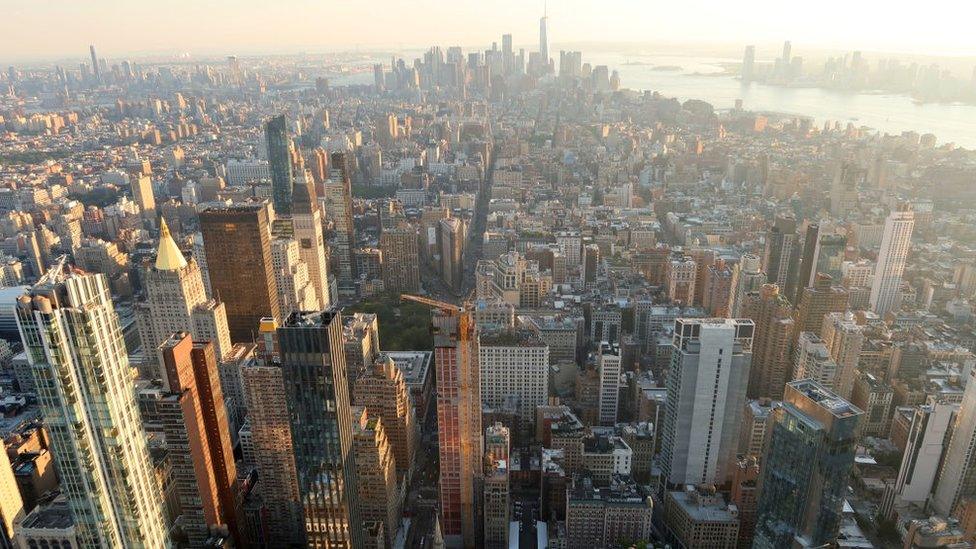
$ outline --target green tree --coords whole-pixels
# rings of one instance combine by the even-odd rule
[[[347,314],[359,312],[376,314],[379,326],[380,348],[384,350],[429,350],[433,348],[433,340],[430,330],[431,317],[429,307],[421,304],[409,302],[400,302],[398,296],[392,295],[383,295],[359,303],[346,309]]]

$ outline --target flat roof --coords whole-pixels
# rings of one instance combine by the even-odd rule
[[[424,383],[428,375],[433,354],[433,351],[384,351],[380,354],[386,356],[393,360],[394,364],[401,370],[407,385],[420,385]]]
[[[25,529],[68,529],[74,527],[74,520],[66,500],[57,500],[46,506],[39,506],[32,511],[21,523],[21,527]]]

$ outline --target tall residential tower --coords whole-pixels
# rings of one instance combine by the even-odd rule
[[[668,485],[723,484],[730,479],[735,463],[742,412],[745,405],[755,325],[750,319],[698,319],[682,318],[675,321],[671,367],[667,382],[667,408],[664,422],[661,466]]]
[[[891,213],[886,220],[884,227],[879,255],[871,289],[870,302],[872,310],[881,316],[898,306],[901,281],[909,251],[914,224],[914,213],[908,204]]]
[[[120,547],[153,549],[170,546],[162,511],[162,500],[150,459],[145,434],[135,399],[135,392],[120,324],[111,299],[108,282],[104,275],[80,273],[66,266],[63,259],[28,292],[18,299],[17,320],[51,440],[51,446],[63,490],[68,499],[79,541],[84,547]]]

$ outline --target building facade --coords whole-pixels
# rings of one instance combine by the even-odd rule
[[[432,320],[435,332],[434,349],[436,372],[440,483],[441,524],[445,541],[453,545],[475,547],[477,540],[476,523],[476,484],[480,484],[483,472],[480,380],[478,364],[478,339],[470,312],[462,311],[453,314],[443,311],[434,311]]]
[[[353,495],[358,493],[354,450],[352,446],[352,422],[347,384],[341,315],[336,309],[315,313],[295,313],[278,330],[277,335],[288,410],[290,418],[299,495],[305,518],[305,536],[310,547],[331,548],[337,547],[356,548],[362,543],[361,521],[358,502]]]
[[[512,395],[518,396],[518,410],[524,426],[534,423],[536,406],[547,404],[549,383],[549,347],[531,330],[484,330],[479,333],[478,358],[482,402],[487,406],[496,407],[501,405]]]
[[[754,547],[759,549],[788,547],[797,542],[811,547],[826,544],[836,539],[840,526],[850,470],[853,466],[858,423],[863,414],[858,408],[813,381],[801,380],[787,384],[782,406],[772,412],[769,440],[764,453],[757,491],[759,499]]]
[[[62,486],[75,519],[79,542],[86,546],[123,546],[148,549],[169,546],[162,510],[162,499],[157,489],[142,423],[136,405],[134,388],[120,326],[104,275],[71,273],[64,265],[57,265],[18,301],[18,324],[34,377]]]
[[[745,404],[755,324],[749,319],[679,319],[675,321],[671,367],[667,382],[667,406],[662,435],[662,472],[668,485],[724,484],[730,478],[737,448],[743,408]]]
[[[910,206],[903,206],[899,209],[891,212],[886,220],[882,237],[881,246],[871,287],[870,302],[873,311],[881,315],[899,306],[902,275],[904,271],[907,256],[910,249],[911,239],[915,221],[914,214]]]
[[[199,215],[212,290],[215,297],[225,303],[231,341],[249,343],[257,332],[262,318],[271,317],[280,322],[280,312],[276,279],[272,262],[269,208],[264,204],[239,204],[231,206],[210,207],[202,211]]]

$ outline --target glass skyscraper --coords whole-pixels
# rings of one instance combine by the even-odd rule
[[[357,493],[354,454],[352,450],[352,428],[343,339],[342,322],[338,310],[293,313],[278,330],[280,357],[291,428],[300,499],[304,510],[307,547],[320,548],[353,548],[362,546],[362,529],[357,500],[349,496]]]
[[[146,437],[137,407],[132,377],[120,324],[111,299],[108,281],[103,274],[83,274],[66,266],[62,261],[17,301],[17,320],[51,440],[51,448],[63,492],[67,497],[80,547],[117,547],[155,549],[170,546],[162,511],[162,498],[148,451]]]
[[[284,115],[278,115],[268,120],[265,125],[265,133],[272,184],[272,199],[276,215],[290,215],[292,206],[293,178],[291,156],[291,146]]]
[[[864,412],[812,380],[799,380],[787,384],[782,406],[771,412],[767,443],[762,461],[762,470],[758,485],[758,517],[753,548],[759,549],[797,546],[810,547],[825,545],[838,537],[849,473],[854,461],[857,425]]]

